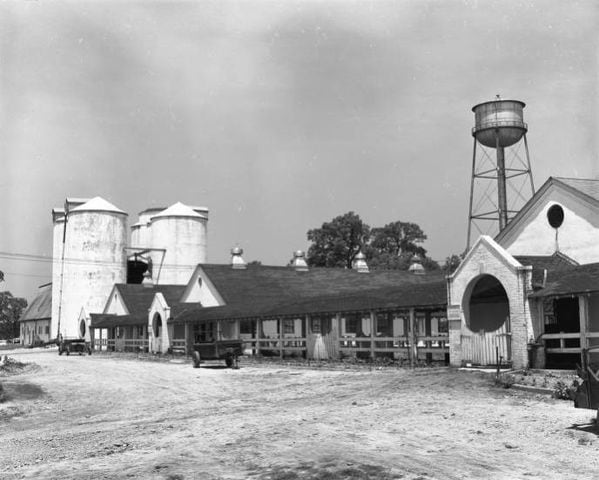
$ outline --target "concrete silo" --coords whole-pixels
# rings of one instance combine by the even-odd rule
[[[56,338],[58,333],[58,318],[59,312],[60,290],[62,267],[62,254],[64,227],[65,217],[64,208],[54,208],[52,211],[53,227],[53,252],[52,275],[52,296],[51,319],[51,325],[50,338]]]
[[[197,264],[206,262],[207,232],[208,209],[201,207],[190,207],[178,202],[177,203],[151,217],[150,229],[151,247],[166,250],[163,261],[159,253],[152,253],[153,269],[152,275],[155,283],[162,284],[186,284]]]
[[[139,213],[138,222],[131,226],[131,247],[149,247],[151,244],[151,232],[150,225],[151,217],[166,209],[166,207],[150,207]]]
[[[126,281],[127,214],[100,197],[96,197],[88,201],[73,207],[67,203],[66,214],[66,228],[64,236],[64,253],[60,268],[61,273],[55,285],[58,293],[57,319],[51,323],[64,338],[86,336],[86,328],[82,329],[79,320],[83,308],[86,315],[102,312],[110,292],[115,283],[122,283]],[[58,227],[55,226],[55,243],[58,236]],[[54,251],[61,253],[55,244]]]

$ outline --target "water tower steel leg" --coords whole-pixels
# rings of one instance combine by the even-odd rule
[[[471,187],[470,191],[469,212],[468,225],[467,240],[466,251],[470,250],[471,240],[471,234],[472,218],[473,214],[472,210],[473,204],[474,182],[476,173],[475,174],[475,169],[476,151],[477,141],[474,137],[473,151],[472,164]]]
[[[526,132],[525,134],[524,132],[523,137],[525,148],[529,178],[532,192],[532,195],[534,195],[535,191],[532,173],[530,161],[529,151],[528,146]]]

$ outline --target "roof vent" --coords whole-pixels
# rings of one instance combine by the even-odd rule
[[[421,275],[425,273],[425,270],[422,264],[422,261],[419,255],[415,254],[411,259],[411,264],[408,270],[409,271],[414,274]]]
[[[366,261],[366,257],[364,253],[360,250],[355,257],[352,263],[352,269],[353,269],[360,273],[367,273],[369,272],[369,268]]]
[[[305,254],[302,250],[298,250],[293,253],[293,258],[289,264],[297,271],[308,271],[308,267],[307,263],[305,259]]]
[[[146,270],[143,275],[142,286],[148,288],[152,288],[154,285],[151,274],[149,270]]]
[[[247,269],[247,264],[242,257],[243,251],[242,247],[237,246],[231,249],[231,265],[233,269]]]

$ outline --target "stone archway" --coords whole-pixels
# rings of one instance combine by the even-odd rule
[[[472,279],[465,290],[462,300],[462,308],[467,329],[462,330],[461,340],[463,356],[463,362],[482,365],[495,365],[499,362],[506,363],[511,361],[511,345],[510,338],[511,334],[509,298],[503,285],[495,276],[488,274],[482,274]]]
[[[152,333],[153,331],[152,340],[152,351],[156,353],[162,353],[162,344],[163,328],[164,328],[162,320],[160,313],[156,312],[152,319]]]

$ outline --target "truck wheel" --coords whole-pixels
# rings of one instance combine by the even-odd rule
[[[232,368],[234,363],[234,361],[232,357],[227,357],[225,360],[226,365],[228,368]]]
[[[199,368],[200,366],[200,360],[201,362],[200,354],[198,351],[194,351],[192,354],[193,367],[195,368]]]

